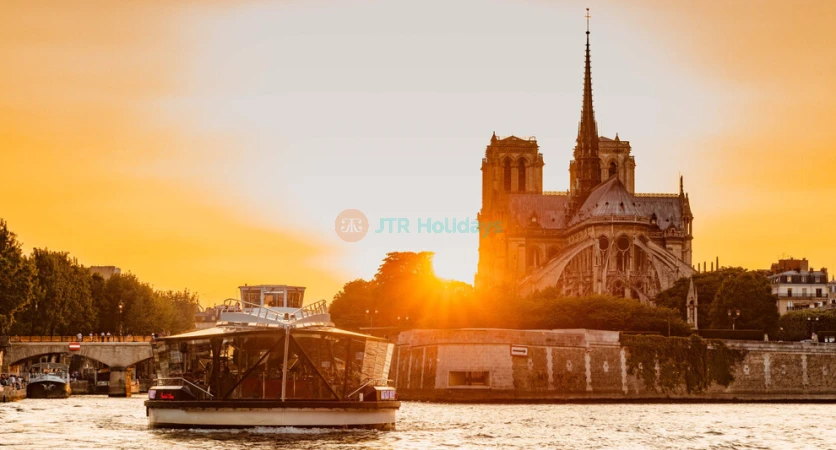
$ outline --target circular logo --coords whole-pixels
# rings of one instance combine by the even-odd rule
[[[337,217],[335,221],[335,232],[341,239],[347,242],[356,242],[362,239],[368,233],[368,219],[360,210],[354,209],[348,209],[341,212]]]

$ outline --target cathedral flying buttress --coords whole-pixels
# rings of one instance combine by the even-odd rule
[[[593,109],[589,34],[587,30],[582,111],[572,160],[569,165],[570,187],[566,192],[543,191],[543,157],[535,138],[492,136],[482,161],[482,207],[478,220],[488,222],[501,221],[504,232],[480,236],[477,287],[513,285],[523,294],[552,287],[567,295],[608,294],[651,302],[657,293],[671,286],[679,278],[691,275],[693,213],[681,177],[679,193],[663,194],[635,194],[635,162],[629,141],[599,136]]]

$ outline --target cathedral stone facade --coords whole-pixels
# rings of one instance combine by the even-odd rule
[[[681,179],[679,193],[663,194],[635,194],[635,162],[629,141],[599,136],[593,108],[589,37],[587,30],[582,111],[576,144],[569,167],[571,188],[566,192],[548,192],[543,190],[543,156],[535,139],[514,137],[500,138],[493,134],[482,162],[482,208],[478,216],[481,223],[502,223],[503,232],[480,235],[477,288],[512,284],[523,294],[556,286],[566,295],[609,294],[650,302],[658,292],[671,286],[676,279],[692,275],[692,212]]]

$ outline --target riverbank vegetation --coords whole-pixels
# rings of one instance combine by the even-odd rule
[[[133,274],[116,274],[105,280],[101,275],[93,274],[68,253],[36,248],[30,255],[25,255],[15,234],[9,230],[6,222],[0,219],[0,335],[69,335],[99,333],[146,335],[163,332],[179,333],[194,328],[194,315],[198,308],[198,296],[187,290],[177,292],[156,290],[149,284],[141,281]]]
[[[791,311],[780,317],[778,324],[779,328],[777,335],[778,340],[791,341],[797,341],[810,339],[815,332],[818,336],[827,335],[832,336],[836,335],[836,310],[831,309],[825,310],[807,309],[803,310]]]
[[[714,383],[726,387],[734,380],[733,373],[735,365],[742,361],[744,356],[743,352],[729,348],[720,340],[705,340],[694,334],[687,338],[678,337],[666,338],[659,336],[644,336],[622,335],[621,342],[628,350],[627,365],[628,373],[638,376],[649,390],[664,392],[672,392],[684,386],[686,393],[698,393],[704,391]]]

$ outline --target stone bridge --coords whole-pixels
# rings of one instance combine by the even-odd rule
[[[34,336],[30,337],[7,337],[0,337],[0,364],[3,372],[8,372],[10,366],[18,365],[27,360],[37,360],[41,356],[63,353],[82,356],[101,362],[109,367],[110,372],[108,395],[114,397],[130,396],[131,388],[128,368],[153,356],[149,337],[108,337],[106,341],[99,341],[93,337],[85,337],[80,341],[75,337],[63,337],[59,336],[47,337]],[[80,345],[78,350],[70,350],[71,343]]]
[[[102,363],[112,368],[127,368],[152,357],[152,350],[150,342],[81,342],[79,351],[70,351],[68,342],[16,342],[12,341],[4,345],[2,353],[2,365],[5,371],[10,366],[17,365],[28,359],[36,359],[43,355],[65,353],[82,356]]]

